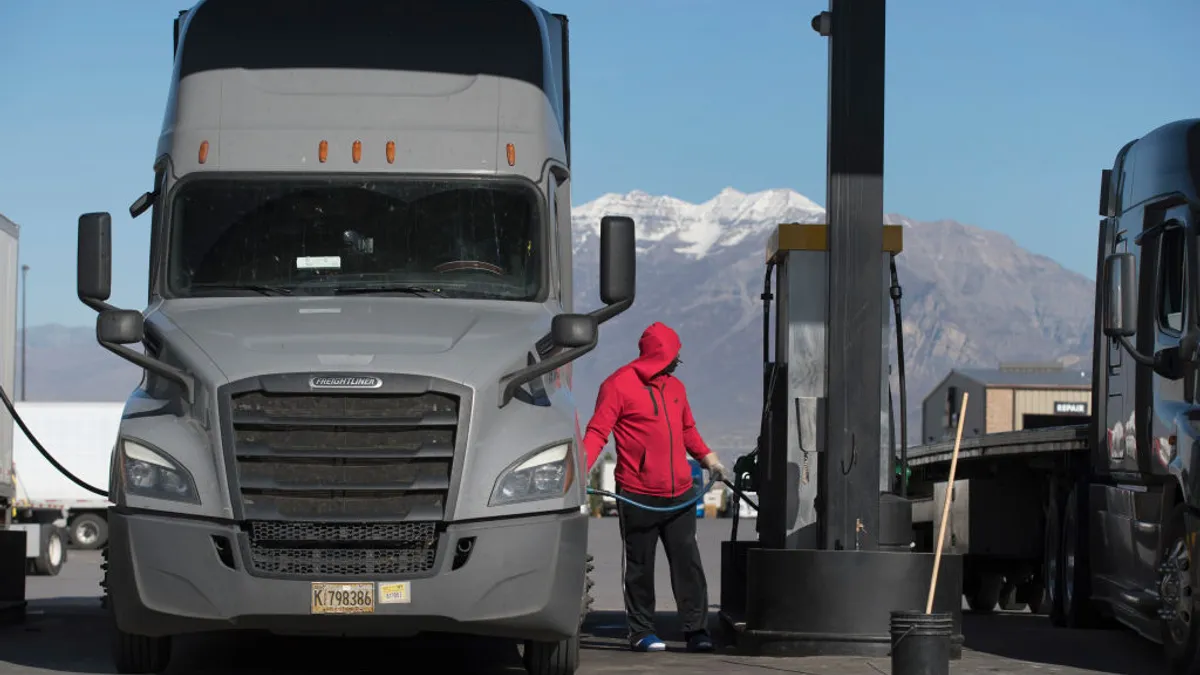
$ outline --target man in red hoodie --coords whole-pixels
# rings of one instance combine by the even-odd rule
[[[615,473],[618,494],[645,505],[663,507],[678,505],[695,497],[688,455],[699,461],[718,479],[727,473],[697,431],[684,386],[673,374],[679,363],[680,339],[670,327],[656,322],[646,329],[639,342],[640,356],[608,377],[599,388],[595,410],[584,437],[589,472],[612,434],[615,439],[617,458]],[[631,647],[636,651],[663,651],[667,645],[656,635],[653,621],[655,610],[654,574],[656,549],[661,539],[668,559],[676,602],[689,651],[711,651],[713,646],[707,630],[708,597],[706,580],[696,539],[696,517],[694,507],[665,512],[650,511],[618,502],[618,517],[624,545],[624,594]]]

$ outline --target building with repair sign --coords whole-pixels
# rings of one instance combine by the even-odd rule
[[[925,398],[922,405],[922,442],[929,443],[953,438],[957,427],[962,394],[967,392],[971,397],[963,427],[963,438],[970,438],[992,433],[1077,424],[1091,413],[1090,401],[1091,373],[1079,368],[1071,368],[1052,362],[1048,363],[1016,363],[1002,364],[995,368],[964,368],[952,370]]]

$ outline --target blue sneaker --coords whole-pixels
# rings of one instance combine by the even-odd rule
[[[633,651],[640,652],[657,652],[666,650],[666,644],[659,638],[655,635],[651,634],[642,638],[631,645]]]

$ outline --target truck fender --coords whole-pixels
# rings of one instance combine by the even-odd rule
[[[1200,451],[1200,434],[1194,433],[1200,429],[1194,428],[1193,422],[1184,415],[1176,417],[1174,426],[1175,432],[1171,437],[1157,437],[1153,439],[1153,453],[1155,460],[1165,465],[1168,472],[1173,478],[1183,502],[1191,513],[1200,517],[1200,486],[1193,484],[1200,479],[1192,466],[1193,459]],[[1164,513],[1168,513],[1175,505],[1174,491],[1167,489],[1164,493]]]

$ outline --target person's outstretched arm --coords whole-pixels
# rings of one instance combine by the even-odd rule
[[[587,472],[591,471],[600,455],[621,412],[621,400],[613,380],[609,379],[603,382],[598,392],[594,411],[588,423],[583,442],[586,450]]]

